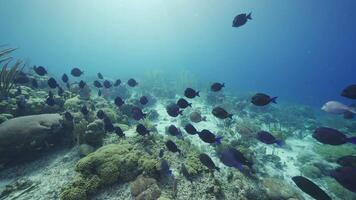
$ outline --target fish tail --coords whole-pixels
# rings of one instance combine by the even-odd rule
[[[183,115],[183,110],[180,110],[179,113],[181,115]]]
[[[252,20],[251,14],[253,13],[251,12],[247,15],[247,19]]]
[[[216,144],[221,144],[221,139],[222,141],[223,136],[219,136],[217,137],[216,138]]]
[[[276,144],[281,147],[285,144],[283,140],[276,140]]]
[[[192,103],[189,103],[188,106],[191,107],[192,107]]]
[[[274,104],[278,104],[277,103],[276,99],[279,98],[277,96],[272,98],[271,97],[270,102],[276,103]]]
[[[201,91],[197,91],[196,94],[196,96],[200,97],[199,92]]]
[[[351,138],[347,138],[347,141],[353,144],[356,144],[356,137],[349,137]]]
[[[232,119],[233,115],[234,114],[230,114],[229,113],[228,118]]]
[[[225,83],[224,84],[223,82],[222,87],[225,87]]]
[[[220,168],[219,167],[215,167],[215,169],[219,172],[220,172]]]

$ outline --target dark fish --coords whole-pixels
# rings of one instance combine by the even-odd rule
[[[52,88],[56,88],[58,85],[57,81],[53,78],[51,77],[47,82],[49,87]]]
[[[116,136],[117,135],[120,137],[124,137],[125,135],[121,128],[118,126],[116,126],[115,129]]]
[[[266,144],[276,144],[280,146],[282,146],[283,142],[281,140],[277,140],[272,134],[266,131],[261,131],[257,133],[257,139],[262,142]]]
[[[47,72],[45,68],[41,66],[38,67],[34,66],[33,68],[36,74],[40,75],[38,76],[43,76],[47,74]]]
[[[139,101],[141,101],[139,102],[143,105],[146,105],[148,102],[148,100],[146,96],[142,96]]]
[[[213,144],[211,143],[221,144],[221,139],[224,137],[220,136],[217,136],[208,130],[207,129],[203,129],[202,131],[198,133],[199,136],[201,140],[207,143]]]
[[[107,116],[106,115],[104,111],[102,110],[98,110],[96,116],[100,119],[105,119],[103,118]]]
[[[356,156],[350,155],[346,155],[348,156],[339,157],[341,158],[337,159],[337,163],[342,166],[347,167],[352,167],[356,168]]]
[[[98,90],[98,96],[101,96],[102,94],[101,90]]]
[[[103,82],[104,87],[107,88],[111,88],[112,87],[112,83],[110,81],[106,80]]]
[[[252,103],[257,106],[264,106],[270,103],[270,102],[277,103],[276,100],[279,97],[272,97],[272,98],[268,95],[262,93],[258,93],[256,94],[252,97],[251,102]]]
[[[99,72],[98,74],[97,72],[97,76],[99,79],[103,79],[103,75]]]
[[[164,149],[161,149],[159,153],[159,157],[162,158],[164,155]]]
[[[119,79],[117,79],[114,84],[114,87],[116,87],[120,85],[121,84],[121,80]]]
[[[220,83],[215,82],[215,84],[214,82],[211,86],[211,90],[215,92],[218,92],[219,91],[225,86],[223,82],[222,84]]]
[[[49,90],[48,95],[49,97],[53,97],[55,95],[50,91]]]
[[[112,122],[109,117],[107,117],[105,116],[103,120],[104,124],[104,130],[107,132],[114,132],[115,130],[114,126],[113,126]]]
[[[59,96],[63,96],[64,92],[64,90],[60,87],[58,87],[57,93]]]
[[[67,111],[67,112],[64,113],[64,116],[67,121],[73,121],[74,118],[71,113]]]
[[[77,77],[81,76],[84,72],[82,71],[78,68],[73,68],[71,71],[71,75],[75,77]]]
[[[221,171],[220,170],[220,168],[216,167],[214,163],[210,157],[206,154],[203,153],[199,155],[199,159],[203,165],[205,165],[208,169],[213,170]]]
[[[97,80],[96,79],[93,83],[93,85],[97,88],[102,88],[103,87],[101,83]]]
[[[343,115],[344,119],[353,119],[355,115],[355,114],[349,111],[346,111]]]
[[[149,134],[150,131],[143,125],[142,124],[138,124],[136,127],[136,132],[143,136],[147,134]]]
[[[200,97],[199,95],[199,91],[195,91],[195,90],[191,88],[187,88],[184,93],[184,94],[186,97],[191,99],[197,96]]]
[[[115,105],[119,107],[123,105],[124,103],[124,102],[121,97],[117,96],[114,101]]]
[[[17,98],[16,105],[17,103],[17,108],[20,110],[24,110],[25,109],[27,104],[26,101],[25,97],[22,95],[18,100]]]
[[[132,115],[132,117],[136,120],[144,119],[146,116],[145,112],[144,114],[143,111],[138,107],[133,107],[131,111]]]
[[[171,171],[168,163],[167,160],[163,159],[161,162],[160,169],[161,174],[169,176],[172,176],[172,171]]]
[[[173,136],[177,136],[177,137],[181,136],[181,133],[177,127],[173,125],[170,125],[168,128],[168,133]]]
[[[86,85],[86,84],[82,79],[79,83],[79,86],[82,90]]]
[[[243,169],[243,165],[248,165],[246,166],[252,167],[252,163],[245,158],[243,154],[239,151],[233,148],[229,148],[225,149],[219,153],[219,157],[222,163],[227,166],[229,167],[233,167],[239,169],[241,172]]]
[[[47,96],[46,103],[46,104],[50,106],[54,106],[55,105],[55,101],[53,97],[54,96],[49,96],[48,98]]]
[[[304,192],[312,197],[317,200],[331,200],[331,198],[318,186],[314,183],[308,179],[304,177],[300,176],[296,176],[292,178],[293,182]]]
[[[356,144],[356,137],[354,137],[346,138],[348,137],[344,134],[335,129],[324,127],[320,127],[315,130],[312,136],[317,140],[322,143],[324,144],[335,145],[339,145],[344,144],[349,142],[355,144]]]
[[[169,104],[166,108],[167,113],[172,117],[177,117],[178,115],[182,115],[182,113],[183,111],[179,109],[178,105],[174,103],[170,103],[172,104]]]
[[[228,113],[226,110],[220,107],[216,107],[212,110],[212,114],[216,117],[220,119],[224,119],[228,118],[232,119],[232,117],[233,115]]]
[[[192,176],[189,172],[185,165],[183,164],[185,163],[182,163],[181,168],[181,172],[185,178],[191,182],[193,181]]]
[[[252,20],[251,15],[251,13],[248,14],[244,13],[242,14],[240,14],[235,17],[232,24],[232,27],[240,27],[244,25],[245,25],[248,20]]]
[[[38,83],[36,79],[32,79],[31,84],[33,88],[38,88]]]
[[[350,85],[343,90],[341,94],[341,96],[352,99],[356,99],[356,84],[352,84],[354,85]]]
[[[26,84],[30,82],[30,78],[28,78],[28,77],[25,73],[20,71],[16,76],[14,82],[17,84]]]
[[[177,146],[172,140],[167,140],[165,144],[168,150],[174,153],[178,152],[180,155],[181,151]]]
[[[193,135],[197,134],[198,132],[194,126],[192,124],[188,123],[189,124],[186,124],[184,128],[187,133]]]
[[[192,107],[191,105],[193,105],[187,101],[183,98],[180,98],[177,102],[178,107],[183,109],[189,107],[187,106]]]
[[[331,176],[335,178],[337,182],[345,188],[355,193],[356,193],[356,168],[354,167],[340,167],[331,172]]]
[[[134,78],[133,80],[132,78],[128,80],[127,83],[130,87],[134,87],[138,85],[138,83]]]
[[[67,83],[69,79],[67,75],[67,74],[64,73],[61,78],[64,83]]]
[[[81,112],[84,116],[87,116],[89,113],[89,111],[86,105],[84,105],[83,107],[82,105]]]

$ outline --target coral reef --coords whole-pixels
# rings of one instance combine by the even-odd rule
[[[139,176],[136,180],[132,182],[130,187],[132,195],[134,196],[136,200],[155,200],[160,197],[161,193],[161,192],[157,184],[157,182],[155,179],[147,177]]]

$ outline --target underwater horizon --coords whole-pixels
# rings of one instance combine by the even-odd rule
[[[356,1],[310,1],[174,0],[83,0],[61,1],[31,0],[0,0],[0,199],[60,199],[64,200],[107,199],[167,200],[180,199],[265,199],[276,200],[329,199],[356,200],[356,77],[356,25]]]

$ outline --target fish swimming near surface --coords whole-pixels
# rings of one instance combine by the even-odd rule
[[[136,127],[136,132],[143,136],[149,134],[150,131],[143,125],[142,124],[138,124]]]
[[[355,193],[356,193],[356,168],[354,167],[340,167],[331,172],[331,176],[341,185],[345,188]]]
[[[143,111],[138,107],[133,107],[131,110],[132,118],[134,118],[136,120],[144,119],[145,118],[147,114],[143,113]]]
[[[186,88],[185,92],[184,90],[184,95],[188,98],[192,99],[196,97],[196,96],[200,97],[199,92],[200,91],[195,91],[194,89],[190,88]]]
[[[173,103],[169,104],[166,108],[166,110],[169,116],[174,117],[178,117],[176,116],[181,115],[183,114],[182,112],[184,111],[180,110],[180,109],[177,104]]]
[[[335,145],[343,145],[341,144],[349,143],[356,144],[356,137],[349,137],[349,138],[343,133],[342,133],[335,129],[326,127],[320,127],[315,130],[312,136],[314,138],[318,141],[324,144]]]
[[[223,87],[225,87],[224,83],[221,84],[221,83],[216,82],[212,84],[210,89],[212,90],[210,91],[216,92],[220,91]]]
[[[146,96],[142,96],[139,101],[141,101],[139,102],[143,105],[146,105],[148,102],[148,100]]]
[[[138,82],[134,79],[132,78],[128,80],[127,83],[130,87],[134,87],[138,85]]]
[[[348,86],[342,91],[341,96],[352,99],[356,99],[356,84],[352,84],[354,85],[350,85]]]
[[[247,14],[245,13],[241,13],[243,14],[240,14],[236,16],[235,17],[232,23],[232,27],[240,27],[244,25],[245,25],[248,20],[252,20],[251,13]]]
[[[186,124],[184,128],[187,133],[191,135],[194,135],[198,133],[198,132],[194,126],[192,124],[188,123],[189,124]]]
[[[202,121],[206,121],[206,117],[202,117],[200,113],[196,112],[192,112],[189,117],[190,117],[190,120],[195,123],[198,123]]]
[[[220,119],[224,119],[228,118],[232,119],[233,114],[228,113],[226,110],[221,107],[215,107],[214,109],[213,107],[212,113],[214,116]]]
[[[124,102],[121,97],[117,96],[114,101],[115,105],[119,107],[121,107],[124,103]]]
[[[337,101],[328,101],[323,105],[321,109],[326,112],[328,113],[335,114],[344,114],[346,112],[350,112],[354,114],[356,114],[356,108],[352,107],[350,107],[341,103]]]
[[[101,83],[97,80],[96,79],[93,83],[94,87],[98,88],[102,88],[103,87]]]
[[[269,95],[262,93],[258,93],[254,95],[251,99],[251,103],[257,106],[263,106],[267,105],[272,102],[273,103],[277,104],[276,99],[279,97],[270,97]]]
[[[243,165],[245,165],[251,168],[252,166],[252,162],[251,162],[245,158],[245,156],[239,151],[233,148],[227,148],[218,153],[218,157],[219,156],[221,162],[225,165],[229,167],[231,167],[239,169],[241,172],[243,169]]]
[[[67,83],[69,80],[68,75],[64,73],[61,78],[64,83]]]
[[[99,79],[103,79],[103,75],[99,72],[98,71],[97,76]]]
[[[199,159],[201,163],[207,167],[207,168],[211,170],[215,170],[220,171],[220,168],[216,166],[210,157],[210,156],[204,153],[203,153],[199,155]]]
[[[56,80],[52,77],[48,79],[47,83],[49,87],[54,89],[55,88],[59,85],[58,84]]]
[[[179,152],[177,153],[181,154],[181,151],[177,146],[172,140],[167,140],[165,144],[168,150],[174,153]]]
[[[257,139],[262,142],[266,144],[276,144],[280,146],[284,145],[282,140],[278,140],[270,133],[266,131],[261,131],[257,133]]]
[[[80,77],[84,72],[79,69],[80,68],[73,68],[71,71],[71,75],[75,77]]]
[[[47,70],[43,67],[41,66],[37,66],[39,67],[34,66],[33,68],[36,74],[40,76],[43,76],[47,74]]]
[[[293,182],[304,192],[312,197],[317,200],[331,200],[331,197],[317,185],[313,182],[306,178],[302,176],[294,176],[296,177],[292,177]]]
[[[106,80],[103,82],[103,86],[106,88],[111,88],[112,87],[112,83],[108,80]]]
[[[208,130],[206,129],[204,129],[198,133],[200,139],[205,142],[207,143],[214,144],[214,143],[217,144],[221,144],[221,141],[223,137],[221,136],[217,136]]]
[[[337,163],[342,166],[347,167],[352,167],[356,168],[356,156],[354,155],[346,155],[348,156],[344,156],[337,159]]]
[[[183,98],[180,98],[177,102],[178,107],[183,109],[188,107],[192,107],[192,103],[190,103]]]

